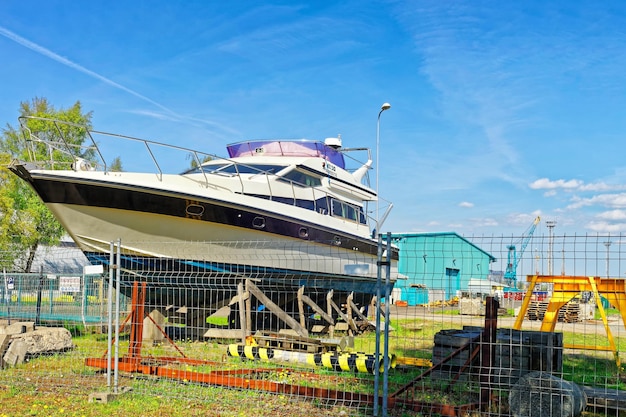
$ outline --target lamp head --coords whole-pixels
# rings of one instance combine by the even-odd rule
[[[388,103],[384,103],[381,107],[381,111],[383,111],[387,110],[391,108],[391,105]]]

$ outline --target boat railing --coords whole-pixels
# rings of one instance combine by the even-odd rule
[[[154,148],[159,147],[166,148],[186,153],[192,156],[194,163],[199,167],[206,158],[217,159],[223,159],[214,155],[198,151],[194,149],[123,135],[94,130],[87,126],[61,120],[32,116],[23,116],[18,119],[26,139],[30,161],[41,164],[47,167],[54,169],[56,165],[62,166],[67,165],[77,171],[82,169],[91,170],[101,170],[108,174],[110,169],[94,136],[115,138],[143,144],[155,166],[158,179],[162,181],[163,171],[155,155]],[[50,135],[49,129],[40,129],[43,133],[36,133],[29,127],[29,121],[38,121],[51,123],[58,135]],[[207,184],[209,178],[203,173]],[[87,138],[90,143],[83,143]]]
[[[200,167],[207,159],[223,161],[233,165],[240,184],[240,193],[246,193],[244,178],[240,171],[245,170],[250,171],[252,167],[225,158],[193,149],[130,136],[94,130],[83,124],[36,116],[21,116],[19,121],[27,143],[28,154],[30,161],[38,164],[45,168],[55,169],[59,168],[72,169],[76,171],[85,170],[96,170],[108,173],[110,169],[95,137],[106,137],[139,143],[144,147],[156,169],[157,178],[162,181],[164,171],[156,156],[155,147],[164,148],[186,153],[192,157],[195,166]],[[203,176],[203,183],[204,187],[217,186],[210,182],[207,172],[203,169],[198,169]],[[275,174],[259,170],[257,175],[265,175],[271,194],[271,184],[270,177]],[[31,129],[31,124],[39,124],[36,129]],[[49,123],[51,126],[41,126],[42,123]]]
[[[27,143],[28,154],[30,161],[39,165],[43,168],[56,169],[63,168],[78,171],[84,170],[91,171],[103,171],[106,175],[110,172],[111,168],[107,163],[101,148],[104,144],[99,144],[96,138],[104,137],[129,141],[137,143],[146,150],[156,169],[157,178],[162,182],[164,171],[157,157],[156,148],[162,148],[185,153],[191,157],[195,166],[200,167],[208,160],[222,160],[227,163],[234,165],[236,174],[240,183],[240,190],[241,194],[246,194],[246,181],[257,175],[265,175],[270,199],[275,198],[271,179],[276,173],[259,170],[258,174],[254,174],[250,177],[241,175],[241,171],[249,172],[253,167],[225,158],[193,149],[135,137],[94,130],[89,126],[61,120],[35,116],[21,116],[19,121]],[[299,190],[307,188],[311,190],[315,211],[318,211],[317,197],[321,191],[327,199],[333,196],[329,193],[291,180],[285,180],[291,182],[293,204],[297,205]],[[349,155],[350,151],[368,151],[368,157],[371,161],[371,151],[367,148],[343,148],[342,152],[345,157],[362,166],[361,162]],[[203,176],[203,186],[208,187],[219,187],[210,181],[206,170],[198,169]],[[364,208],[370,224],[374,224],[365,206]],[[50,127],[36,125],[39,123],[51,123]],[[328,215],[331,211],[329,207],[325,207]],[[370,180],[366,174],[365,179]]]
[[[89,131],[84,125],[48,118],[33,116],[22,116],[18,118],[22,132],[25,137],[29,161],[53,169],[57,166],[70,166],[75,167],[78,160],[88,160],[93,163],[93,154],[97,153],[101,160],[104,161],[98,147]],[[37,126],[37,130],[42,133],[34,133],[29,124],[37,122],[50,123],[53,130],[46,126]],[[85,136],[89,137],[92,145],[83,145]],[[76,136],[78,140],[72,141],[65,137],[69,134]],[[74,133],[69,130],[75,128]]]

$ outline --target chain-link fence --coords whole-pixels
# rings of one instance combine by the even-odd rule
[[[202,401],[220,390],[240,390],[250,394],[231,406],[235,409],[248,402],[267,402],[269,398],[284,397],[309,404],[306,415],[463,415],[470,412],[498,415],[577,415],[584,410],[594,416],[625,411],[620,353],[624,346],[626,301],[621,236],[534,236],[524,252],[517,237],[464,237],[451,233],[433,234],[396,234],[383,238],[376,267],[364,273],[363,254],[316,248],[307,256],[300,248],[268,242],[189,242],[167,251],[179,255],[164,259],[139,255],[137,242],[112,243],[112,253],[81,253],[75,250],[57,251],[33,266],[38,272],[29,274],[4,271],[0,287],[0,344],[3,361],[0,383],[9,387],[36,386],[39,391],[66,389],[86,393],[98,402],[100,393],[132,391],[141,395]],[[186,258],[186,246],[195,255],[205,250],[206,259]],[[328,273],[335,265],[353,274]],[[388,245],[399,248],[399,259],[394,259]]]

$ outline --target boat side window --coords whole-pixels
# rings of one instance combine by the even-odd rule
[[[345,219],[364,224],[366,223],[366,221],[362,208],[349,204],[333,198],[332,201],[332,215],[336,217],[346,218]]]
[[[275,174],[280,171],[287,167],[286,166],[274,165],[263,164],[245,165],[241,164],[237,164],[236,167],[233,165],[229,167],[228,172],[235,174],[237,173],[242,174]]]
[[[328,198],[329,197],[323,197],[316,200],[315,203],[316,210],[321,214],[325,215],[329,213]]]
[[[295,169],[290,171],[281,177],[280,180],[288,182],[293,182],[293,184],[304,187],[314,187],[321,186],[321,179],[310,175],[301,171]]]
[[[362,207],[359,207],[359,222],[362,224],[367,224],[367,218]]]
[[[296,202],[296,206],[304,208],[311,210],[315,210],[315,204],[314,202],[309,200],[297,199]]]
[[[340,200],[332,199],[332,215],[336,217],[344,217],[343,212],[343,206]]]
[[[357,220],[356,211],[354,206],[348,204],[344,204],[345,208],[344,210],[345,214],[345,217],[350,220],[356,221]]]
[[[185,172],[184,174],[194,174],[203,172],[213,174],[235,175],[240,174],[265,174],[263,173],[275,174],[287,167],[286,166],[278,165],[259,164],[249,165],[229,163],[222,164],[207,164],[200,167],[197,167]]]
[[[223,163],[225,164],[217,164],[203,165],[199,167],[195,167],[184,172],[183,173],[182,175],[195,174],[204,172],[207,173],[213,173],[218,171],[222,169],[228,165],[232,165],[233,164],[229,164]]]

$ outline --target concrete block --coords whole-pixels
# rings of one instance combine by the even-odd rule
[[[7,335],[21,334],[35,330],[35,322],[16,322],[11,324],[0,327],[0,334],[9,334]]]
[[[7,351],[3,357],[4,360],[7,365],[12,366],[23,363],[26,355],[28,351],[28,345],[20,340],[13,340],[10,345]]]
[[[112,401],[115,397],[116,396],[112,393],[103,392],[101,393],[93,393],[89,395],[88,402],[93,403],[91,402],[106,404],[110,401]]]
[[[144,318],[143,327],[143,342],[147,344],[157,344],[163,342],[165,339],[163,332],[165,328],[165,323],[166,319],[165,316],[155,309],[149,315],[149,317]],[[156,323],[158,327],[154,324]]]
[[[0,334],[0,369],[2,369],[5,367],[4,356],[6,352],[11,341],[11,339],[10,335]]]
[[[71,333],[66,329],[62,327],[40,327],[35,330],[21,334],[12,335],[13,340],[19,340],[25,343],[28,347],[28,354],[35,355],[46,353],[56,352],[69,350],[73,348]]]
[[[96,402],[105,404],[116,399],[120,395],[124,394],[131,391],[131,387],[119,387],[118,393],[112,392],[107,392],[93,393],[89,395],[88,402]]]
[[[477,298],[478,299],[461,299],[459,302],[459,314],[463,315],[484,316],[485,314],[485,306],[483,304],[481,299]]]
[[[344,322],[338,322],[337,324],[336,322],[335,329],[337,331],[346,331],[350,328],[349,327],[348,323]]]

